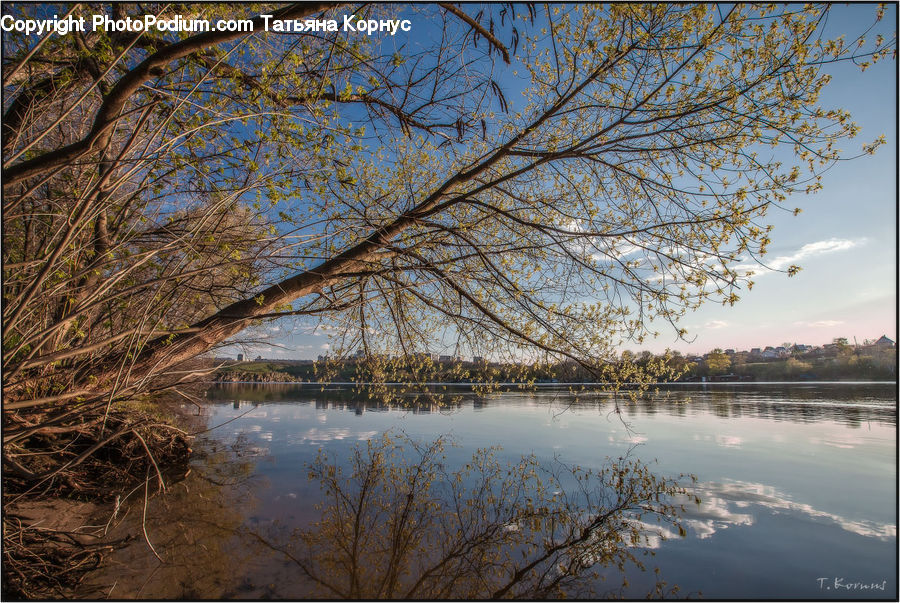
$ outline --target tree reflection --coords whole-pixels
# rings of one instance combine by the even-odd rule
[[[631,565],[643,569],[638,548],[659,534],[650,527],[653,521],[672,524],[683,535],[677,516],[681,509],[670,502],[675,494],[700,502],[676,481],[655,477],[647,466],[627,456],[609,461],[602,469],[594,471],[568,466],[557,460],[547,465],[530,456],[508,465],[497,460],[497,449],[479,449],[462,469],[449,470],[445,454],[445,437],[424,445],[404,436],[390,434],[356,447],[348,463],[340,463],[322,451],[310,468],[310,478],[319,481],[324,494],[320,519],[310,528],[296,530],[280,543],[260,536],[260,541],[286,555],[315,586],[312,596],[346,598],[541,598],[580,594],[614,594],[626,586],[624,570]],[[603,584],[604,570],[623,584]],[[658,581],[656,594],[664,594],[665,584]]]
[[[543,386],[531,392],[522,392],[516,387],[509,387],[518,397],[510,398],[509,392],[487,396],[478,394],[468,385],[447,385],[447,391],[417,392],[413,391],[395,392],[391,396],[362,398],[350,387],[336,385],[324,390],[319,385],[221,384],[210,389],[206,396],[215,403],[226,401],[230,404],[236,398],[246,402],[267,403],[307,403],[321,409],[341,409],[357,413],[395,410],[451,412],[469,406],[479,410],[512,402],[555,405],[562,409],[577,408],[594,408],[607,413],[618,404],[625,415],[648,416],[658,413],[680,416],[709,413],[722,418],[746,417],[803,423],[833,421],[855,428],[870,422],[896,426],[896,394],[894,385],[874,383],[828,384],[745,384],[679,385],[669,386],[633,399],[619,398],[609,392],[587,389],[575,393],[566,386]]]

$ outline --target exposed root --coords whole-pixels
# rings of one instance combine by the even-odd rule
[[[160,485],[164,483],[161,467],[179,466],[185,469],[189,450],[188,437],[180,430],[151,420],[144,416],[135,417],[134,413],[109,413],[105,421],[91,420],[39,429],[6,445],[3,450],[4,478],[4,503],[14,503],[17,499],[62,496],[83,500],[109,500],[125,487],[140,482],[148,469],[158,477]]]
[[[46,426],[37,415],[6,413],[4,417],[3,478],[3,598],[69,598],[87,573],[99,566],[105,554],[112,550],[115,544],[103,541],[104,528],[88,531],[47,528],[17,512],[20,505],[63,499],[77,501],[110,502],[123,492],[155,476],[160,490],[164,490],[167,474],[180,477],[186,473],[190,451],[189,437],[181,430],[130,409],[73,418],[71,422]]]
[[[99,566],[105,554],[113,550],[115,543],[99,542],[99,535],[79,533],[29,526],[22,522],[22,518],[12,513],[6,513],[3,518],[3,598],[27,598],[32,599],[69,598],[87,574]]]

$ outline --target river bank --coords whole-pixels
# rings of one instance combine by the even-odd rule
[[[164,491],[187,474],[192,430],[197,431],[198,421],[173,398],[160,397],[156,400],[117,404],[99,421],[87,421],[75,427],[36,429],[10,447],[10,461],[18,465],[10,472],[5,463],[3,479],[3,599],[72,598],[87,575],[101,566],[106,556],[123,543],[141,537],[135,533],[111,537],[109,533],[129,505]]]

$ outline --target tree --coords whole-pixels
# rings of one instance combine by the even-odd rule
[[[635,372],[616,360],[619,343],[644,340],[654,321],[670,322],[681,335],[678,318],[708,299],[734,303],[751,276],[737,261],[763,256],[770,241],[764,216],[794,193],[817,191],[819,174],[843,157],[835,145],[858,131],[847,112],[818,105],[828,62],[854,60],[863,67],[894,52],[895,39],[826,40],[823,31],[829,6],[597,5],[523,7],[391,6],[352,9],[322,3],[283,5],[140,5],[165,17],[249,20],[254,32],[79,32],[35,38],[16,31],[3,33],[3,410],[19,443],[47,424],[61,425],[107,409],[114,400],[177,385],[189,376],[180,363],[232,339],[256,323],[281,317],[327,321],[338,329],[337,348],[373,359],[368,375],[376,379],[392,370],[391,353],[412,360],[447,338],[473,355],[499,360],[570,361],[608,382]],[[408,39],[345,30],[344,22],[410,18],[418,32]],[[13,17],[86,16],[95,5],[50,7],[25,4],[4,8]],[[335,19],[337,31],[264,32],[265,13],[277,21]],[[116,4],[103,10],[112,18],[138,17],[137,6]]]
[[[731,358],[719,348],[710,351],[705,360],[706,367],[710,375],[714,375],[725,374],[731,365]]]

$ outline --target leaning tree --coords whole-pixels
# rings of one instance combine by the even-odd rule
[[[177,385],[191,375],[183,362],[229,342],[255,324],[283,317],[326,322],[337,331],[343,349],[407,367],[437,342],[451,338],[470,354],[495,359],[539,358],[574,363],[604,380],[642,378],[613,360],[622,341],[641,341],[658,324],[672,323],[707,299],[733,303],[751,276],[737,264],[763,255],[770,240],[766,214],[797,192],[814,192],[822,171],[846,156],[836,145],[858,132],[848,113],[818,103],[832,62],[852,60],[864,66],[894,53],[895,38],[827,39],[828,5],[695,5],[673,4],[422,6],[305,3],[289,5],[115,4],[111,6],[6,4],[3,12],[19,19],[103,11],[116,20],[151,12],[162,18],[252,20],[253,32],[75,32],[35,36],[3,32],[2,208],[4,468],[37,478],[9,448],[44,430],[66,431],[99,419],[114,401]],[[264,14],[274,20],[335,19],[338,30],[263,31]],[[361,19],[409,19],[412,31],[371,35],[343,26]],[[871,6],[873,26],[883,14]]]

